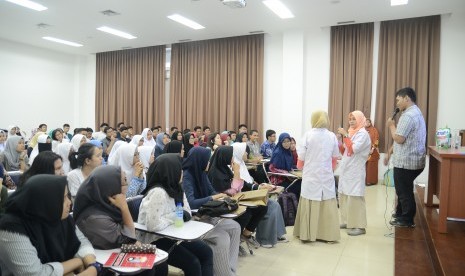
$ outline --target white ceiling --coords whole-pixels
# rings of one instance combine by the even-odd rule
[[[248,35],[250,31],[263,31],[267,33],[274,34],[293,29],[305,29],[313,27],[325,27],[335,25],[339,22],[353,20],[358,23],[450,13],[457,11],[465,11],[465,0],[410,0],[408,5],[391,7],[390,0],[281,0],[294,13],[295,18],[283,20],[276,16],[259,0],[247,0],[247,7],[240,9],[233,9],[224,5],[218,0],[69,0],[35,0],[49,9],[40,12],[18,6],[4,0],[0,0],[0,38],[54,50],[75,54],[87,54],[121,49],[125,47],[142,47],[175,43],[185,39],[197,40],[244,35]],[[178,13],[198,22],[207,28],[200,30],[194,30],[172,21],[165,16]],[[138,39],[129,40],[101,32],[95,29],[104,25],[134,34]],[[42,36],[51,36],[83,44],[83,47],[76,48],[43,40]],[[118,12],[119,16],[105,16],[99,12],[109,9]],[[52,25],[47,28],[37,28],[38,23]]]

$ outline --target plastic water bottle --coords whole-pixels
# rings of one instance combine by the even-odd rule
[[[182,227],[184,223],[183,218],[183,208],[181,203],[177,203],[175,212],[176,214],[175,220],[174,223],[175,227]]]

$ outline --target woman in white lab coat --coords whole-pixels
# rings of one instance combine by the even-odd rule
[[[343,229],[348,228],[347,234],[353,236],[361,235],[366,233],[365,229],[367,225],[366,215],[365,194],[365,178],[366,174],[365,165],[369,155],[371,146],[371,140],[369,134],[364,128],[366,120],[364,114],[360,111],[354,111],[349,114],[349,127],[348,132],[342,128],[337,129],[339,134],[343,135],[344,152],[341,163],[338,189],[340,194],[339,199],[340,199],[341,227]]]
[[[329,121],[328,114],[324,111],[317,111],[312,114],[311,119],[312,129],[307,132],[302,140],[303,141],[297,150],[298,154],[298,167],[303,169],[303,174],[301,190],[301,195],[297,211],[293,234],[303,241],[313,241],[317,240],[332,241],[336,241],[340,239],[340,235],[334,176],[332,165],[332,160],[340,157],[337,139],[334,133],[328,131]]]

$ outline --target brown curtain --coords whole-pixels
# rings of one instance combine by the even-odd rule
[[[380,133],[380,149],[386,151],[392,143],[392,139],[386,128],[386,119],[392,115],[395,105],[395,93],[400,89],[408,86],[413,88],[417,95],[417,104],[424,116],[427,127],[427,145],[434,145],[434,133],[436,128],[439,70],[440,17],[441,16],[433,16],[381,22],[380,32],[379,55],[375,123]]]
[[[339,127],[348,128],[348,115],[351,111],[358,110],[362,111],[367,118],[370,117],[371,107],[372,81],[373,47],[373,41],[374,23],[365,23],[363,24],[357,24],[331,27],[330,79],[329,96],[329,104],[328,111],[331,123],[330,127],[334,132]]]
[[[106,122],[115,127],[118,122],[124,121],[126,125],[132,125],[136,133],[140,133],[143,128],[166,124],[165,123],[165,46],[157,46],[119,51],[101,53],[97,53],[96,78],[96,122],[97,129],[102,122]]]
[[[207,125],[213,130],[217,131],[228,130],[235,130],[240,123],[246,123],[250,129],[262,130],[263,118],[263,70],[264,48],[264,35],[257,35],[218,39],[177,44],[172,44],[171,56],[169,121],[171,126],[175,126],[181,129]]]

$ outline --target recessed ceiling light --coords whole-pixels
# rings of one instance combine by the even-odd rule
[[[292,13],[281,1],[277,0],[266,0],[261,2],[266,5],[266,6],[282,19],[293,18],[294,16]]]
[[[26,0],[6,0],[6,1],[29,8],[34,10],[39,11],[47,10],[48,8],[38,3],[32,1]]]
[[[205,27],[201,25],[196,22],[182,16],[178,14],[172,14],[174,15],[166,16],[170,19],[184,25],[196,30],[200,29],[204,29]]]
[[[48,37],[42,37],[43,39],[59,43],[75,47],[82,47],[83,45],[78,43],[72,42],[69,41],[47,36]]]
[[[108,33],[118,36],[128,39],[133,39],[138,38],[128,33],[105,26],[101,26],[103,27],[96,28],[99,30]]]
[[[408,4],[408,0],[391,0],[391,6],[404,5]]]

